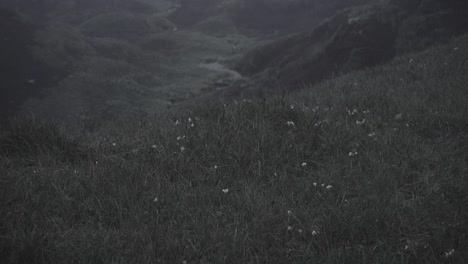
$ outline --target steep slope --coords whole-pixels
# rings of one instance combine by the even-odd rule
[[[424,49],[433,44],[447,41],[450,37],[458,35],[468,31],[468,5],[463,1],[445,1],[433,0],[407,2],[403,4],[399,1],[392,1],[345,10],[308,32],[296,34],[273,42],[247,53],[235,68],[244,75],[251,76],[254,89],[261,87],[266,90],[279,89],[296,89],[304,84],[317,82],[352,70],[364,68],[385,62],[397,55],[412,51]]]

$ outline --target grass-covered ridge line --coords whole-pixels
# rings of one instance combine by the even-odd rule
[[[329,263],[463,263],[467,261],[468,227],[467,133],[468,129],[468,37],[462,37],[445,46],[395,60],[387,65],[344,76],[284,97],[276,97],[264,100],[247,100],[227,105],[215,104],[200,106],[158,118],[123,118],[93,131],[67,131],[37,122],[20,122],[2,130],[0,134],[0,216],[1,263]]]

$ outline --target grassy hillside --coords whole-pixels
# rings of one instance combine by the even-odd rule
[[[343,76],[283,97],[242,101],[226,105],[215,103],[192,107],[160,117],[124,117],[98,125],[83,124],[83,129],[58,127],[32,120],[15,122],[1,130],[0,143],[0,262],[5,263],[466,263],[468,259],[468,181],[467,174],[468,132],[468,35],[441,47],[397,59],[386,65]]]

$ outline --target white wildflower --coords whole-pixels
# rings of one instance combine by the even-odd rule
[[[180,147],[181,152],[185,151],[185,147],[181,146],[183,147]]]
[[[315,183],[314,181],[313,186],[316,187],[317,185],[316,181]]]
[[[397,114],[394,118],[396,120],[401,120],[403,118],[403,114],[401,113]]]
[[[154,202],[158,202],[159,198],[158,200],[158,197],[155,197],[153,201]]]
[[[314,236],[315,236],[319,234],[319,232],[315,230],[314,230],[310,233]]]
[[[307,166],[307,164],[308,163],[304,162],[300,165],[303,167]]]
[[[366,119],[361,120],[363,121],[356,120],[356,124],[358,125],[361,125],[365,123],[366,121]]]
[[[290,126],[295,126],[295,123],[292,121],[287,121],[287,125]]]
[[[290,231],[294,228],[292,226],[288,226],[287,229],[289,231]]]
[[[112,146],[116,146],[117,144],[116,143],[112,143]]]
[[[445,252],[445,257],[449,257],[452,256],[455,251],[456,250],[452,249],[447,252]]]
[[[288,210],[287,213],[288,215],[292,215],[292,211]]]
[[[368,134],[369,137],[373,137],[376,136],[376,133],[374,132]]]
[[[223,191],[226,195],[229,191],[229,189],[225,188],[227,189],[222,189],[222,193]]]
[[[332,188],[332,186],[331,185],[327,185],[325,189],[328,190]]]

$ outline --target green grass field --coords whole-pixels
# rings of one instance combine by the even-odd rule
[[[156,117],[124,117],[87,129],[54,126],[33,120],[14,121],[0,132],[0,263],[346,263],[468,263],[468,35],[438,48],[396,59],[389,64],[350,74],[280,97],[246,100],[226,105],[215,103],[193,107]]]

